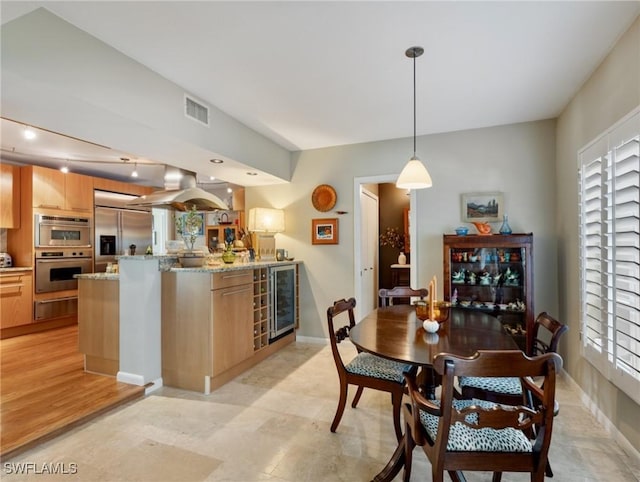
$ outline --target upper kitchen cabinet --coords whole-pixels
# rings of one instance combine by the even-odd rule
[[[25,166],[24,176],[32,180],[32,207],[39,208],[55,209],[90,213],[93,209],[93,177],[72,173],[63,173],[57,170],[35,166]]]
[[[14,229],[20,227],[20,168],[17,166],[0,163],[0,228],[5,228]]]

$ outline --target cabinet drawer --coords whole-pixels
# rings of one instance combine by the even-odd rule
[[[211,288],[212,290],[234,286],[251,283],[253,282],[253,270],[244,269],[242,270],[237,270],[215,273],[212,274],[211,283]]]
[[[6,328],[28,324],[32,322],[32,276],[30,272],[28,273],[3,273],[0,277],[0,328]]]

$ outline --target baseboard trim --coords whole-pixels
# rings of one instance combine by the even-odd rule
[[[314,337],[302,336],[296,334],[296,341],[299,342],[309,343],[316,344],[320,344],[327,345],[329,341],[328,340],[327,338]]]
[[[562,372],[562,376],[568,381],[571,386],[577,390],[580,396],[580,400],[587,408],[591,414],[595,417],[597,421],[603,425],[606,430],[610,433],[613,438],[621,447],[623,451],[640,460],[640,453],[618,429],[604,413],[599,409],[597,404],[582,389],[578,383],[563,369]]]

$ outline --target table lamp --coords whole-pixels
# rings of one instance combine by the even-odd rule
[[[266,208],[252,208],[249,210],[248,223],[248,230],[255,234],[254,246],[259,259],[263,261],[270,261],[276,259],[275,234],[279,232],[283,232],[285,228],[284,219],[284,211],[280,209]]]

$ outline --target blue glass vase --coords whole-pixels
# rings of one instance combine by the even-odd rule
[[[505,213],[505,215],[503,215],[503,222],[501,227],[499,231],[499,233],[504,235],[508,235],[512,233],[512,229],[510,227],[508,223],[508,217]]]

